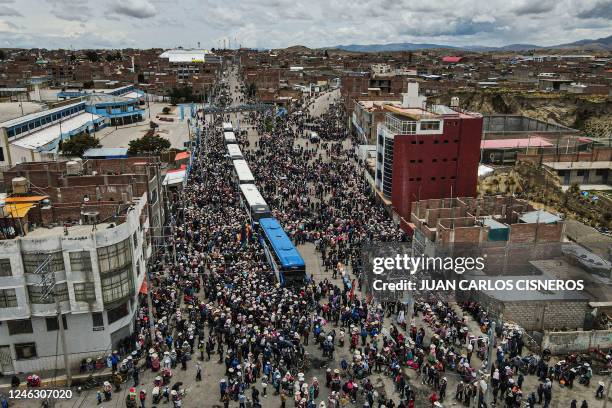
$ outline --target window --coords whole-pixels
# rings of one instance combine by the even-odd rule
[[[420,141],[418,142],[420,145],[424,144],[424,141]]]
[[[104,323],[103,314],[102,312],[95,312],[93,313],[92,314],[92,323],[94,328],[103,327],[104,327]]]
[[[4,161],[5,160],[4,156],[4,152],[2,147],[0,147],[0,161]]]
[[[54,293],[46,296],[47,292],[44,286],[40,285],[34,285],[28,286],[28,292],[29,298],[31,303],[36,304],[49,304],[54,303],[54,296],[57,296],[59,301],[68,301],[68,296],[67,285],[65,282],[60,284],[56,284],[53,290]]]
[[[132,294],[133,294],[134,286],[132,277],[131,264],[110,276],[102,277],[102,290],[103,302],[106,304],[120,300]]]
[[[23,320],[15,320],[7,322],[9,334],[10,335],[26,334],[33,333],[32,323],[30,319],[25,319]]]
[[[432,159],[432,162],[436,163],[437,161],[437,159]]]
[[[138,245],[137,232],[134,232],[133,235],[133,241],[134,247],[135,249]]]
[[[126,302],[113,309],[109,309],[107,312],[108,319],[108,323],[111,324],[120,319],[128,315],[128,306],[127,302]]]
[[[129,238],[116,244],[99,248],[97,249],[100,271],[101,275],[121,269],[132,262]]]
[[[439,140],[434,140],[433,144],[434,143],[435,144],[439,144]]]
[[[440,128],[440,122],[438,121],[421,121],[420,124],[420,129],[423,131],[435,130],[439,130]]]
[[[585,175],[585,170],[577,170],[577,173],[576,173],[578,177],[581,177]]]
[[[155,189],[151,191],[151,195],[150,204],[152,205],[156,203],[158,198],[157,190]]]
[[[36,343],[21,343],[19,344],[14,344],[15,348],[16,356],[18,360],[35,358],[37,357],[36,347]]]
[[[80,272],[88,274],[91,274],[92,270],[91,256],[89,251],[78,251],[74,252],[69,252],[70,264],[72,272]]]
[[[49,257],[51,257],[50,268],[51,272],[63,271],[65,269],[64,266],[63,256],[61,251],[56,252],[48,253],[24,253],[22,254],[25,273],[35,273],[41,264]]]
[[[12,270],[10,260],[9,258],[0,258],[0,277],[12,276]]]
[[[18,306],[15,289],[3,289],[1,290],[0,291],[0,308],[5,308],[16,307]]]
[[[430,179],[431,181],[435,181],[436,179],[436,177],[431,177]]]
[[[84,282],[80,283],[74,283],[73,287],[76,301],[84,301],[86,302],[91,301],[95,301],[96,298],[95,293],[95,286],[93,282]]]
[[[450,142],[448,140],[444,140],[444,144],[448,144]]]
[[[49,317],[45,318],[46,322],[47,331],[55,331],[59,330],[58,320],[56,316],[52,316],[54,317]],[[64,330],[68,330],[67,322],[66,317],[65,315],[62,315],[62,322]]]

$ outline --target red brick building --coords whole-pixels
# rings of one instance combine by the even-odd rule
[[[390,200],[395,211],[401,216],[403,229],[408,229],[407,222],[410,218],[412,202],[420,200],[462,196],[471,197],[476,195],[476,190],[483,120],[481,115],[439,105],[426,107],[424,97],[418,95],[418,84],[412,83],[409,87],[401,105],[385,105],[385,121],[378,126],[376,176],[375,180],[376,186],[385,199]]]

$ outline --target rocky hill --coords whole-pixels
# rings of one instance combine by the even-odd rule
[[[583,130],[592,137],[612,137],[612,99],[601,96],[588,96],[563,94],[533,93],[515,91],[483,90],[475,91],[453,92],[452,96],[459,96],[461,105],[466,109],[485,114],[519,114]],[[451,95],[445,95],[440,102],[449,103]]]

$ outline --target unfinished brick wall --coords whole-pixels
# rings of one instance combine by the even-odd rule
[[[580,329],[583,327],[585,316],[589,309],[588,305],[586,301],[560,301],[554,300],[544,301],[505,302],[504,307],[504,317],[517,323],[527,330],[537,330]]]
[[[581,300],[539,300],[509,301],[503,302],[482,292],[471,291],[459,293],[459,300],[471,299],[481,303],[485,309],[495,316],[499,316],[503,315],[503,320],[511,321],[519,325],[524,329],[528,331],[534,331],[568,329],[570,330],[581,329],[583,326],[586,314],[589,310],[588,302]]]
[[[512,224],[510,227],[510,242],[526,243],[535,241],[537,224]]]

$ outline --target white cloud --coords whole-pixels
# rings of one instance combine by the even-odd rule
[[[3,5],[0,5],[0,16],[19,17],[23,15],[18,11],[11,7]]]
[[[17,32],[19,31],[19,27],[15,24],[11,22],[7,21],[0,20],[0,33],[8,33]]]
[[[98,46],[113,47],[172,47],[178,45],[191,46],[200,40],[202,47],[218,47],[218,39],[232,39],[232,44],[261,48],[277,48],[299,44],[311,47],[331,46],[341,44],[365,44],[411,42],[456,45],[501,45],[515,43],[531,43],[546,45],[570,42],[581,39],[605,37],[611,34],[610,0],[282,0],[105,0],[0,0],[0,7],[8,7],[22,14],[20,32],[0,39],[2,43],[11,42],[12,46],[83,48]]]

